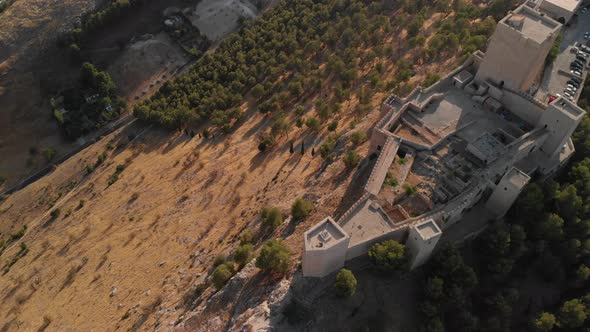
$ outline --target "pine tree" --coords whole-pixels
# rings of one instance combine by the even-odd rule
[[[304,141],[302,141],[301,148],[301,155],[304,155],[305,153]]]
[[[314,156],[315,154],[315,148],[312,148],[311,155]]]
[[[290,144],[290,150],[289,150],[292,155],[294,152],[294,148],[293,141],[291,141]]]

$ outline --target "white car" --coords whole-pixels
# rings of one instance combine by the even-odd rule
[[[570,84],[567,84],[567,88],[573,90],[574,92],[578,90],[577,89],[574,85]]]
[[[582,73],[580,71],[576,70],[570,70],[571,73],[578,76],[582,76]]]

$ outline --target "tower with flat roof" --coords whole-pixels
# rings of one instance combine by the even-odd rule
[[[483,81],[490,80],[497,84],[517,91],[528,92],[542,72],[548,54],[561,29],[561,24],[548,16],[526,5],[522,5],[515,10],[511,12],[499,22],[489,44],[482,62],[476,75],[476,81]]]
[[[543,113],[537,126],[545,128],[549,131],[549,135],[540,149],[551,158],[555,157],[561,150],[582,120],[586,112],[574,103],[561,96],[552,102]]]
[[[433,219],[429,219],[411,226],[409,229],[408,239],[406,245],[410,251],[411,259],[410,268],[413,269],[425,263],[431,255],[442,234],[441,230]]]
[[[486,203],[486,207],[492,214],[498,218],[504,216],[509,209],[516,200],[518,196],[529,181],[530,177],[519,169],[513,167],[506,172],[494,189],[491,196]]]
[[[581,0],[542,0],[539,7],[540,10],[546,13],[553,18],[563,24],[569,22],[575,13],[579,8],[583,1]]]
[[[346,257],[350,237],[331,217],[327,217],[304,234],[304,245],[305,245],[302,264],[303,275],[307,277],[323,277],[343,267]]]

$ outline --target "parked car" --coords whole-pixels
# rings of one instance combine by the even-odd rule
[[[570,80],[571,80],[578,84],[579,86],[582,82],[583,81],[579,78],[575,77],[571,77]]]
[[[584,39],[589,40],[590,38],[590,32],[586,32],[584,35]]]
[[[587,61],[587,59],[585,57],[577,55],[576,58],[576,60],[580,61],[582,64],[586,65]]]
[[[587,54],[583,52],[579,51],[576,53],[576,57],[581,57],[585,59],[588,59],[590,56],[590,55]]]
[[[571,73],[578,76],[582,76],[582,73],[580,71],[573,69],[571,69],[570,72]]]
[[[575,93],[577,90],[578,89],[574,86],[570,84],[567,84],[567,88],[573,90]]]
[[[571,85],[575,87],[578,88],[580,84],[573,79],[572,77],[571,79],[566,82],[568,83],[566,84]]]

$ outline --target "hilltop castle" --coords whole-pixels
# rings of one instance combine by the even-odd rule
[[[381,106],[382,118],[372,130],[369,152],[379,155],[364,189],[364,195],[337,221],[329,217],[312,227],[304,234],[303,276],[323,277],[342,268],[347,261],[365,254],[374,243],[389,239],[405,243],[411,254],[411,269],[420,266],[428,259],[443,234],[475,206],[482,212],[477,217],[491,219],[503,217],[533,175],[549,176],[565,164],[575,151],[570,137],[586,113],[574,103],[560,96],[548,104],[530,96],[536,80],[542,75],[546,58],[563,25],[529,3],[517,8],[499,22],[485,54],[479,51],[473,54],[458,68],[427,89],[417,88],[404,99],[392,95]]]

